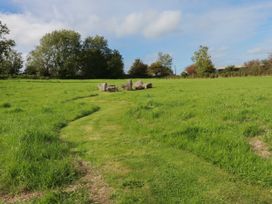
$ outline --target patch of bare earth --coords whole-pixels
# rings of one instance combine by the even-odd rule
[[[269,150],[269,148],[267,144],[262,141],[258,138],[251,138],[249,141],[249,143],[251,146],[254,152],[259,156],[263,158],[264,158],[268,159],[267,158],[271,157],[272,153]]]
[[[1,196],[2,203],[3,202],[7,204],[10,204],[20,202],[26,202],[32,200],[34,198],[39,197],[43,194],[40,192],[24,192],[19,195],[13,195],[15,196],[9,195],[5,195]]]
[[[87,163],[82,161],[80,162],[79,163],[79,169],[84,175],[81,179],[74,184],[67,188],[67,191],[80,188],[88,189],[90,194],[90,199],[93,203],[102,204],[111,204],[112,202],[110,198],[111,198],[112,190],[105,182],[102,176],[95,170],[89,167]]]

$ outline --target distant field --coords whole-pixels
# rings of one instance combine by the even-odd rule
[[[104,80],[88,80],[84,81],[68,80],[0,80],[0,197],[4,203],[19,200],[29,195],[29,199],[25,199],[27,203],[88,203],[94,201],[120,203],[272,203],[272,109],[272,77],[250,77],[248,78],[175,80],[158,79],[143,81],[152,81],[154,88],[149,90],[112,93],[101,93],[96,90],[96,85]],[[75,185],[87,172],[82,170],[82,165],[90,171],[88,181],[93,185],[83,184],[79,187]],[[127,80],[112,80],[111,83],[120,85]],[[38,195],[30,196],[34,191]],[[77,187],[69,189],[68,185]]]

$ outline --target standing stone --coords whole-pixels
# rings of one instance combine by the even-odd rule
[[[133,89],[133,84],[132,80],[129,80],[127,84],[127,90],[130,91]]]
[[[101,83],[103,84],[99,84],[98,87],[100,91],[105,91],[103,92],[107,91],[107,87],[108,87],[107,83]]]
[[[129,91],[133,90],[133,85],[132,80],[128,80],[128,82],[127,83],[122,85],[122,88],[125,90]]]

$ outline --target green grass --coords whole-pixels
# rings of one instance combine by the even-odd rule
[[[143,91],[104,93],[96,92],[96,86],[99,80],[77,81],[66,81],[56,80],[48,81],[36,80],[0,81],[0,89],[1,93],[0,104],[0,187],[2,193],[18,193],[26,190],[46,192],[43,197],[33,202],[44,203],[86,203],[86,193],[78,192],[70,196],[63,191],[53,193],[55,188],[63,188],[80,176],[74,164],[76,158],[80,158],[89,162],[93,168],[97,169],[112,189],[111,199],[115,203],[272,203],[272,159],[262,159],[251,150],[248,139],[252,137],[259,137],[272,148],[272,103],[272,77],[255,77],[251,78],[215,79],[175,80],[151,80],[155,88]],[[120,85],[125,80],[115,80],[111,82]]]
[[[86,189],[79,189],[79,190],[72,192],[67,192],[59,190],[55,192],[50,192],[46,194],[41,198],[33,199],[35,200],[31,201],[31,204],[49,204],[47,203],[54,204],[58,204],[62,203],[69,204],[73,204],[77,203],[84,204],[93,203],[89,200],[89,196],[88,193]]]
[[[13,104],[7,109],[7,104],[0,108],[0,132],[1,136],[0,141],[1,148],[0,153],[0,188],[3,193],[14,193],[23,191],[51,189],[69,183],[75,179],[78,173],[73,166],[73,159],[69,153],[70,146],[67,142],[63,141],[59,138],[59,130],[68,124],[68,122],[88,115],[98,110],[97,106],[80,102],[74,100],[68,103],[62,103],[63,100],[72,98],[80,94],[79,89],[70,89],[70,87],[83,86],[77,83],[57,83],[57,81],[47,82],[43,81],[1,81],[1,92],[2,96],[1,100],[8,101]],[[85,94],[94,90],[92,82],[85,85]]]

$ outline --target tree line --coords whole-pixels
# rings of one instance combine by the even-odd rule
[[[23,66],[22,54],[14,50],[15,42],[6,37],[9,33],[8,27],[0,22],[0,75],[9,75],[13,76],[21,73],[27,76],[31,76],[51,78],[61,78],[65,79],[74,78],[92,79],[97,78],[122,78],[127,76],[132,77],[161,77],[173,75],[171,67],[172,65],[172,58],[169,54],[159,53],[156,61],[149,66],[143,63],[140,59],[136,59],[129,71],[128,75],[125,74],[124,69],[123,57],[118,50],[109,48],[107,40],[102,36],[89,36],[83,40],[81,40],[81,35],[75,31],[69,30],[59,30],[48,33],[41,38],[39,45],[37,45],[35,49],[28,54],[25,65],[25,69],[21,72],[20,71]]]
[[[33,75],[56,78],[121,78],[124,74],[124,66],[122,57],[118,50],[109,49],[107,40],[101,36],[88,37],[81,42],[81,37],[79,33],[69,30],[61,30],[46,34],[40,41],[40,44],[31,52],[27,58],[25,73],[29,75]]]
[[[15,41],[7,38],[9,31],[8,27],[0,21],[0,76],[16,76],[20,74],[24,76],[30,76],[52,78],[61,78],[65,79],[78,78],[86,79],[103,78],[120,78],[127,77],[136,78],[159,77],[170,77],[175,75],[172,69],[173,59],[170,54],[159,52],[156,60],[149,65],[144,63],[141,59],[135,59],[127,74],[125,75],[123,58],[118,50],[109,48],[107,40],[102,36],[89,36],[82,40],[80,34],[71,30],[58,30],[44,35],[35,49],[28,54],[25,65],[25,69],[22,71],[23,63],[22,54],[18,52],[14,49],[15,45]],[[181,75],[183,77],[220,77],[258,75],[272,75],[272,54],[268,59],[262,60],[252,60],[245,63],[243,67],[228,66],[223,70],[216,70],[209,54],[209,48],[205,46],[201,46],[194,54],[192,58],[193,64],[185,68]]]
[[[185,78],[190,77],[208,77],[212,78],[219,77],[230,77],[249,76],[272,75],[272,53],[267,59],[259,60],[251,60],[238,67],[234,65],[230,65],[226,67],[223,69],[215,69],[215,68],[211,59],[211,57],[208,52],[208,47],[204,46],[200,46],[199,50],[195,52],[193,57],[192,58],[193,64],[185,68],[185,72],[184,70],[181,74],[181,76]]]

